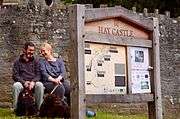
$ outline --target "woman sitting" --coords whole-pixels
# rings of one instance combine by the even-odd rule
[[[40,60],[40,68],[42,76],[42,82],[44,83],[45,91],[45,92],[49,93],[53,90],[56,85],[59,85],[54,92],[56,95],[63,99],[64,97],[64,95],[67,99],[68,105],[70,102],[70,82],[67,80],[65,80],[65,68],[63,60],[60,58],[55,58],[53,55],[52,47],[51,45],[47,43],[43,43],[40,49],[41,55],[45,58]]]

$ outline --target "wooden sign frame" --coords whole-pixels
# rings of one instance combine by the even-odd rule
[[[162,112],[161,86],[160,79],[160,68],[159,45],[159,24],[157,18],[147,19],[143,19],[139,17],[139,15],[130,12],[126,9],[121,7],[105,8],[93,8],[87,9],[82,5],[73,5],[69,7],[69,14],[71,34],[70,33],[71,39],[71,46],[73,49],[72,57],[73,61],[72,61],[74,65],[71,68],[71,86],[73,90],[71,92],[71,119],[85,119],[85,113],[86,103],[124,103],[131,102],[129,103],[135,102],[133,103],[140,102],[144,102],[148,103],[149,119],[163,119]],[[84,50],[85,42],[96,43],[116,45],[122,45],[127,47],[131,47],[133,46],[149,48],[151,52],[152,57],[151,59],[153,70],[151,71],[152,75],[151,85],[152,93],[138,94],[131,94],[129,93],[124,95],[114,94],[105,94],[99,95],[95,94],[91,94],[85,95],[85,89],[84,58]],[[132,40],[131,38],[125,37],[114,36],[106,34],[101,34],[89,32],[85,32],[85,23],[100,20],[112,18],[116,18],[116,17],[120,18],[132,24],[137,28],[146,31],[150,35],[150,40],[136,39],[136,38]],[[129,51],[127,48],[127,58],[129,53]],[[128,70],[131,70],[128,65]],[[131,61],[128,60],[127,63]],[[103,39],[105,40],[98,40]],[[130,74],[127,75],[130,76]]]

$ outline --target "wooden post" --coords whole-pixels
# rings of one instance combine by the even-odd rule
[[[70,54],[72,61],[73,64],[72,65],[70,68],[71,76],[71,89],[72,87],[71,94],[71,119],[85,119],[85,107],[86,109],[85,100],[85,87],[84,64],[84,49],[85,45],[83,37],[84,28],[84,24],[85,6],[83,5],[73,5],[69,6],[69,15],[71,34],[70,32],[71,42],[72,54]]]
[[[127,47],[127,71],[128,75],[127,76],[128,81],[127,85],[128,83],[127,88],[128,86],[127,90],[127,94],[132,94],[132,81],[131,77],[132,79],[131,74],[132,73],[131,69],[132,71],[131,66],[131,58],[130,47]]]
[[[148,102],[148,119],[156,119],[156,114],[155,111],[156,113],[155,108],[155,101],[151,102]]]
[[[154,100],[154,102],[150,102],[148,103],[149,111],[149,119],[163,119],[162,112],[162,105],[161,88],[160,71],[160,60],[159,43],[159,25],[158,18],[153,18],[154,31],[153,32],[153,59],[154,73],[153,71],[154,77],[153,76],[154,80],[154,91],[153,91],[155,96],[154,97],[155,102]]]

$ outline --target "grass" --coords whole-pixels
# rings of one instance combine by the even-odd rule
[[[0,119],[21,119],[17,117],[16,117],[10,109],[0,108]]]
[[[137,115],[123,115],[111,113],[101,112],[97,112],[97,115],[94,117],[93,118],[89,117],[86,119],[147,119],[147,115],[143,114],[145,115],[141,114]]]
[[[120,115],[112,113],[101,112],[97,112],[97,113],[96,117],[91,118],[91,117],[86,118],[89,119],[147,119],[147,115],[143,114],[145,115]],[[25,117],[18,117],[14,115],[16,114],[12,113],[14,112],[6,108],[0,108],[0,119],[29,119]],[[39,119],[37,118],[32,118],[35,119]]]
[[[0,108],[0,119],[41,119],[43,118],[38,117],[35,118],[34,116],[34,118],[30,117],[24,117],[26,116],[22,117],[17,117],[14,113],[14,112],[9,109],[5,108]],[[43,119],[47,119],[48,118],[44,118]]]

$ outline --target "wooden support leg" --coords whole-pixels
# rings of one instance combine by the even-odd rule
[[[155,102],[154,101],[152,102],[148,102],[148,119],[156,119],[156,113],[155,106]]]

